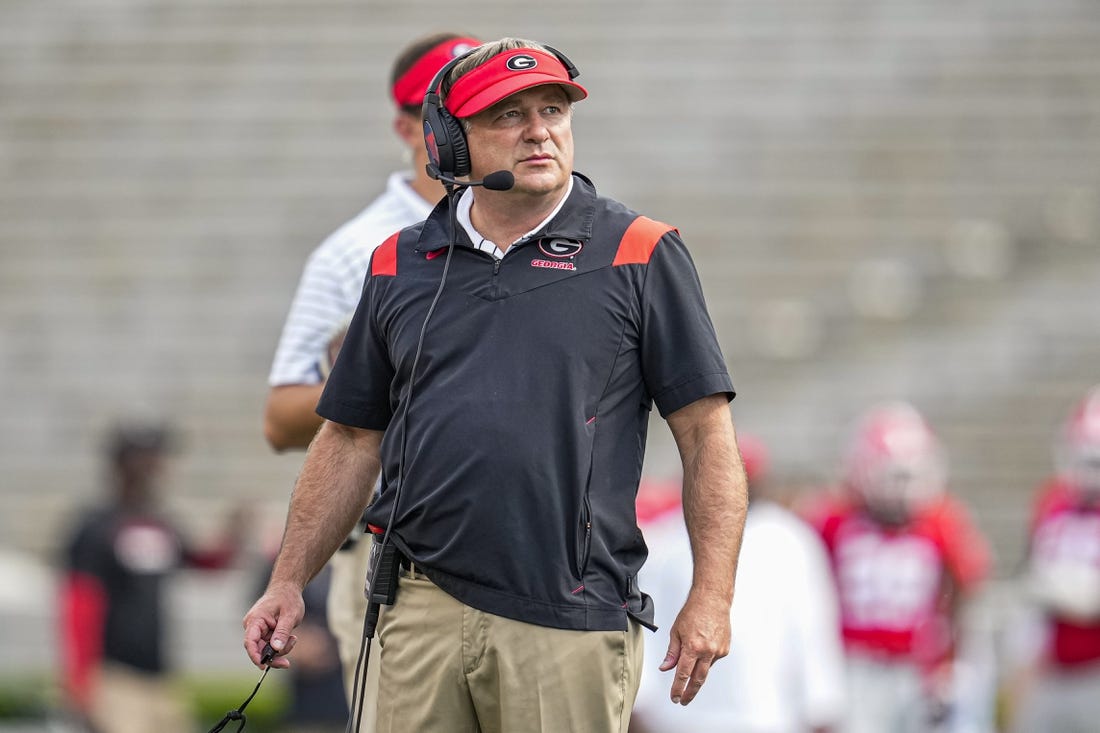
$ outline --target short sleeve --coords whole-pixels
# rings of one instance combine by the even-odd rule
[[[647,388],[663,417],[681,408],[708,395],[722,393],[732,400],[734,390],[705,301],[696,269],[688,251],[676,231],[672,230],[663,235],[647,266],[641,296],[641,353],[643,373]]]
[[[393,280],[389,275],[369,275],[365,282],[363,292],[349,326],[347,335],[327,381],[316,411],[323,418],[342,424],[372,430],[385,430],[394,414],[390,396],[390,389],[395,373],[383,333],[377,321],[376,302],[379,283]],[[379,257],[377,249],[371,259]]]

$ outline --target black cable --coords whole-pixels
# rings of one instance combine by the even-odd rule
[[[360,647],[358,654],[351,690],[353,696],[349,702],[349,712],[348,721],[345,728],[345,733],[357,733],[361,728],[361,723],[366,687],[366,673],[369,666],[370,640],[368,633],[369,613],[364,615],[364,621]],[[354,720],[355,728],[351,727]],[[363,541],[362,537],[359,541]]]
[[[246,725],[247,719],[243,711],[256,695],[271,668],[270,663],[275,655],[274,649],[268,643],[264,649],[261,659],[261,664],[266,665],[263,672],[250,695],[234,710],[227,712],[223,718],[207,733],[219,733],[231,722],[240,722],[235,733],[240,733]]]
[[[390,543],[390,533],[394,523],[403,485],[408,432],[407,427],[414,391],[416,376],[428,326],[444,288],[457,238],[457,221],[456,208],[458,196],[466,187],[458,188],[451,184],[443,182],[449,200],[449,242],[439,284],[428,309],[421,327],[409,377],[409,387],[406,397],[401,424],[402,431],[399,447],[397,478],[394,488],[393,504],[379,544],[379,552]],[[374,595],[380,573],[374,572],[366,591],[368,607],[364,620],[363,636],[353,682],[353,696],[346,733],[358,733],[362,720],[365,699],[366,681],[371,643],[375,630],[372,621],[372,605],[377,606],[371,599]],[[377,621],[377,607],[373,613]],[[372,535],[371,542],[377,541]],[[353,720],[355,727],[351,728]]]

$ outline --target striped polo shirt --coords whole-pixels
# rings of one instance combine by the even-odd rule
[[[409,173],[394,173],[389,176],[385,191],[356,216],[327,237],[310,255],[304,269],[283,328],[269,376],[269,385],[316,384],[323,381],[319,365],[325,361],[329,341],[346,326],[358,303],[371,253],[390,235],[404,227],[422,220],[431,212],[432,206],[408,185]]]

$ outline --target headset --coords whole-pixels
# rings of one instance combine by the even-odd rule
[[[422,113],[425,143],[429,159],[428,174],[439,180],[453,179],[470,174],[471,162],[466,135],[461,122],[448,111],[440,97],[442,83],[460,62],[479,49],[475,48],[451,60],[439,70],[430,83],[423,102]],[[552,47],[541,45],[545,50],[553,54],[564,66],[571,81],[579,75],[578,69],[564,54]]]

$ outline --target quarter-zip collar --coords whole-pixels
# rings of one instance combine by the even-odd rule
[[[460,194],[456,207],[457,221],[463,228],[476,248],[491,255],[498,260],[504,257],[506,250],[502,250],[498,244],[487,239],[474,227],[472,220],[472,209],[474,202],[474,193],[468,188]],[[564,206],[572,191],[574,183],[571,175],[567,190],[553,210],[535,227],[509,244],[509,248],[529,239],[549,224]]]
[[[596,209],[597,195],[594,185],[585,175],[574,171],[572,189],[559,209],[543,226],[529,235],[527,239],[556,237],[585,242],[591,239]],[[417,241],[416,252],[427,253],[446,247],[450,242],[449,197],[444,197],[435,207],[424,223]],[[470,249],[478,249],[465,228],[458,225],[455,234],[455,245]]]

